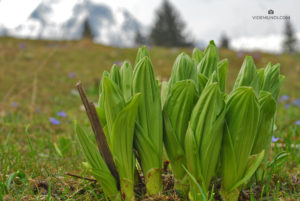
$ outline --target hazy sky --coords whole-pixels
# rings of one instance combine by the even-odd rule
[[[267,15],[267,10],[272,9],[275,11],[275,15],[289,15],[296,31],[300,33],[300,0],[210,0],[169,0],[176,8],[187,25],[187,30],[192,34],[195,39],[200,39],[206,42],[211,39],[219,40],[222,31],[232,38],[241,40],[246,37],[254,39],[269,36],[277,38],[283,33],[283,20],[254,20],[251,16],[263,15]],[[38,5],[41,0],[0,0],[0,25],[3,24],[6,26],[13,27],[25,21],[28,16]],[[127,9],[139,20],[144,24],[150,26],[155,18],[155,11],[161,5],[162,0],[100,0],[92,0],[95,2],[106,4],[112,7],[123,7]],[[66,6],[72,2],[71,0],[59,0],[64,2],[61,4]]]

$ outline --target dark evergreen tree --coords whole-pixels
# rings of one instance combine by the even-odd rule
[[[85,38],[93,39],[93,34],[91,29],[90,24],[87,18],[84,22],[82,36]]]
[[[292,24],[291,24],[290,20],[286,20],[285,24],[284,35],[283,47],[284,51],[290,53],[294,53],[296,50],[297,45],[297,41]]]
[[[160,8],[157,12],[156,20],[155,21],[154,25],[151,31],[150,37],[151,43],[152,43],[159,46],[178,46],[176,47],[185,46],[191,46],[192,42],[186,40],[186,35],[184,34],[185,24],[181,19],[179,14],[177,10],[170,4],[168,0],[164,0]]]
[[[145,45],[147,41],[146,37],[143,35],[141,33],[139,29],[137,29],[135,35],[135,44],[139,46],[141,45]]]
[[[220,46],[221,48],[225,48],[228,49],[230,44],[230,41],[226,34],[225,33],[221,35],[220,42]]]

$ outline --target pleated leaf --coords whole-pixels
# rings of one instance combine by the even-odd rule
[[[259,105],[254,90],[250,87],[241,87],[236,89],[235,89],[229,98],[227,105],[225,121],[225,130],[223,143],[222,148],[222,168],[221,166],[222,174],[222,187],[227,192],[239,181],[245,176],[245,171],[247,170],[248,162],[256,136],[259,118]]]
[[[192,54],[192,58],[196,65],[200,63],[200,62],[204,56],[204,52],[203,52],[197,48],[194,48]]]
[[[165,128],[164,137],[165,147],[176,179],[180,179],[186,174],[182,166],[185,165],[184,144],[185,135],[187,130],[189,119],[190,121],[190,116],[198,97],[196,86],[193,80],[184,80],[182,81],[176,82],[172,89],[164,107],[164,118]]]
[[[185,144],[187,166],[189,170],[200,182],[201,187],[202,187],[206,193],[211,179],[215,174],[215,171],[218,160],[221,147],[223,131],[223,125],[225,114],[225,104],[222,93],[220,91],[218,83],[214,83],[205,87],[198,100],[193,110],[187,135],[192,135],[194,137],[187,136]],[[195,153],[195,148],[196,149],[196,158],[194,158]],[[194,148],[189,148],[190,147],[197,146]],[[194,161],[194,160],[196,160],[196,165]],[[191,144],[188,143],[189,140]]]
[[[217,68],[218,59],[219,59],[217,47],[213,41],[210,41],[210,43],[205,51],[205,54],[201,61],[197,66],[197,71],[209,78],[210,76]]]
[[[104,80],[104,103],[105,111],[107,126],[108,133],[107,140],[111,148],[111,134],[113,126],[114,121],[117,116],[122,109],[123,109],[125,105],[125,101],[121,91],[117,84],[114,82],[109,78],[105,77]]]
[[[115,200],[115,199],[120,197],[120,194],[117,188],[117,184],[115,179],[113,175],[112,175],[105,162],[102,158],[96,146],[90,139],[80,125],[76,123],[76,133],[84,154],[88,162],[91,167],[91,171],[101,186],[104,192],[111,200]]]
[[[243,184],[246,184],[250,179],[257,169],[261,163],[264,157],[264,150],[262,150],[259,154],[251,155],[248,160],[247,169],[245,173],[243,178],[234,185],[230,190],[231,191],[232,191],[237,188]]]
[[[275,100],[278,98],[281,86],[284,78],[281,76],[280,75],[280,64],[272,65],[270,62],[265,69],[264,77],[265,77],[263,85],[262,90],[268,91],[272,93]]]
[[[100,80],[99,92],[100,90],[99,95],[98,105],[96,106],[96,110],[100,120],[102,127],[105,127],[106,125],[105,109],[104,104],[104,95],[103,91],[104,91],[103,87],[104,83],[103,85],[104,79],[105,77],[109,77],[109,72],[105,71],[104,70],[101,81]]]
[[[264,81],[265,77],[264,79],[264,73],[265,69],[263,68],[261,68],[257,70],[258,80],[258,85],[260,87],[258,87],[260,91],[263,87]]]
[[[110,72],[110,79],[115,82],[120,89],[122,88],[121,77],[120,73],[119,68],[116,64],[113,64],[113,65]]]
[[[162,108],[163,108],[167,98],[169,87],[168,82],[164,81],[161,83],[161,94],[160,92],[161,96],[161,104]]]
[[[136,66],[138,62],[146,56],[150,58],[148,51],[146,46],[142,46],[142,47],[138,49],[138,52],[136,58],[135,64]]]
[[[118,114],[113,124],[111,133],[112,137],[112,152],[117,169],[120,177],[121,185],[122,192],[127,190],[129,188],[133,194],[134,176],[135,162],[135,158],[133,152],[133,140],[135,125],[137,114],[139,102],[140,94],[136,94],[129,103],[129,104],[122,109]]]
[[[198,73],[198,84],[199,94],[201,94],[201,93],[205,87],[208,81],[208,78],[204,75],[200,73]]]
[[[252,154],[257,154],[261,152],[263,150],[265,150],[265,160],[266,160],[269,154],[270,147],[271,145],[271,141],[273,130],[274,118],[276,110],[276,102],[271,93],[265,91],[261,91],[259,96],[260,112],[259,122],[257,134],[253,147],[252,152]]]
[[[162,113],[160,97],[160,93],[155,78],[152,64],[149,57],[146,56],[138,62],[134,70],[133,89],[133,94],[141,93],[141,98],[138,111],[137,123],[135,135],[135,140],[134,144],[140,158],[141,164],[143,171],[146,176],[146,187],[149,194],[158,193],[161,189],[160,171],[162,166],[162,155],[163,141],[162,143],[163,136]],[[152,184],[153,181],[149,177],[148,171],[152,171],[156,172],[155,177],[156,175],[158,184]],[[147,183],[151,183],[148,187]]]
[[[259,78],[257,74],[256,67],[253,58],[250,56],[246,56],[244,60],[240,71],[238,75],[234,85],[234,89],[235,89],[242,86],[251,86],[257,94],[258,96],[259,86]]]
[[[219,82],[221,91],[224,92],[225,92],[226,84],[227,75],[228,69],[228,59],[222,59],[224,60],[219,61],[217,65],[218,72],[219,78]]]
[[[127,102],[132,98],[132,85],[133,75],[133,71],[132,67],[129,62],[125,61],[121,67],[120,72],[121,78],[122,92],[126,103]]]
[[[171,77],[169,83],[169,91],[170,91],[175,83],[179,81],[189,79],[194,80],[195,83],[197,83],[197,72],[196,67],[192,59],[185,53],[180,53],[182,54],[178,55],[173,65],[172,70]]]

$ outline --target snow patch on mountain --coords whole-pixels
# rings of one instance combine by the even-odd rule
[[[26,21],[26,22],[12,29],[6,28],[0,25],[0,35],[8,35],[23,38],[40,39],[63,40],[81,39],[85,22],[87,19],[94,37],[94,41],[101,44],[123,47],[130,47],[134,45],[134,39],[137,29],[143,33],[146,29],[135,17],[124,8],[111,8],[104,4],[95,3],[91,1],[81,0],[70,1],[54,0],[44,0],[32,13]]]

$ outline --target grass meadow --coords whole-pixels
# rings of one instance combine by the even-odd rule
[[[89,128],[89,122],[75,86],[80,79],[85,88],[89,99],[97,103],[98,93],[98,85],[103,71],[110,69],[113,63],[120,65],[125,58],[134,64],[137,49],[121,49],[95,44],[88,40],[72,41],[46,41],[6,38],[0,38],[0,199],[9,200],[91,200],[104,199],[99,186],[93,179],[91,175],[85,171],[81,164],[85,160],[80,148],[74,129],[74,119]],[[230,50],[220,49],[220,57],[229,59],[228,83],[227,92],[231,89],[245,55],[252,55],[258,68],[266,66],[267,62],[281,63],[281,73],[286,76],[278,103],[277,119],[276,124],[277,128],[273,138],[271,160],[279,153],[285,151],[288,155],[286,159],[269,168],[267,180],[260,184],[251,181],[242,192],[240,196],[240,200],[300,200],[300,55],[272,54],[257,52],[238,52]],[[183,51],[191,54],[192,49],[186,49],[150,47],[149,51],[156,73],[161,80],[166,80],[170,76],[172,64],[178,54]],[[164,194],[157,198],[147,198],[140,195],[142,200],[180,200],[172,190],[172,178],[167,169],[164,175]]]

